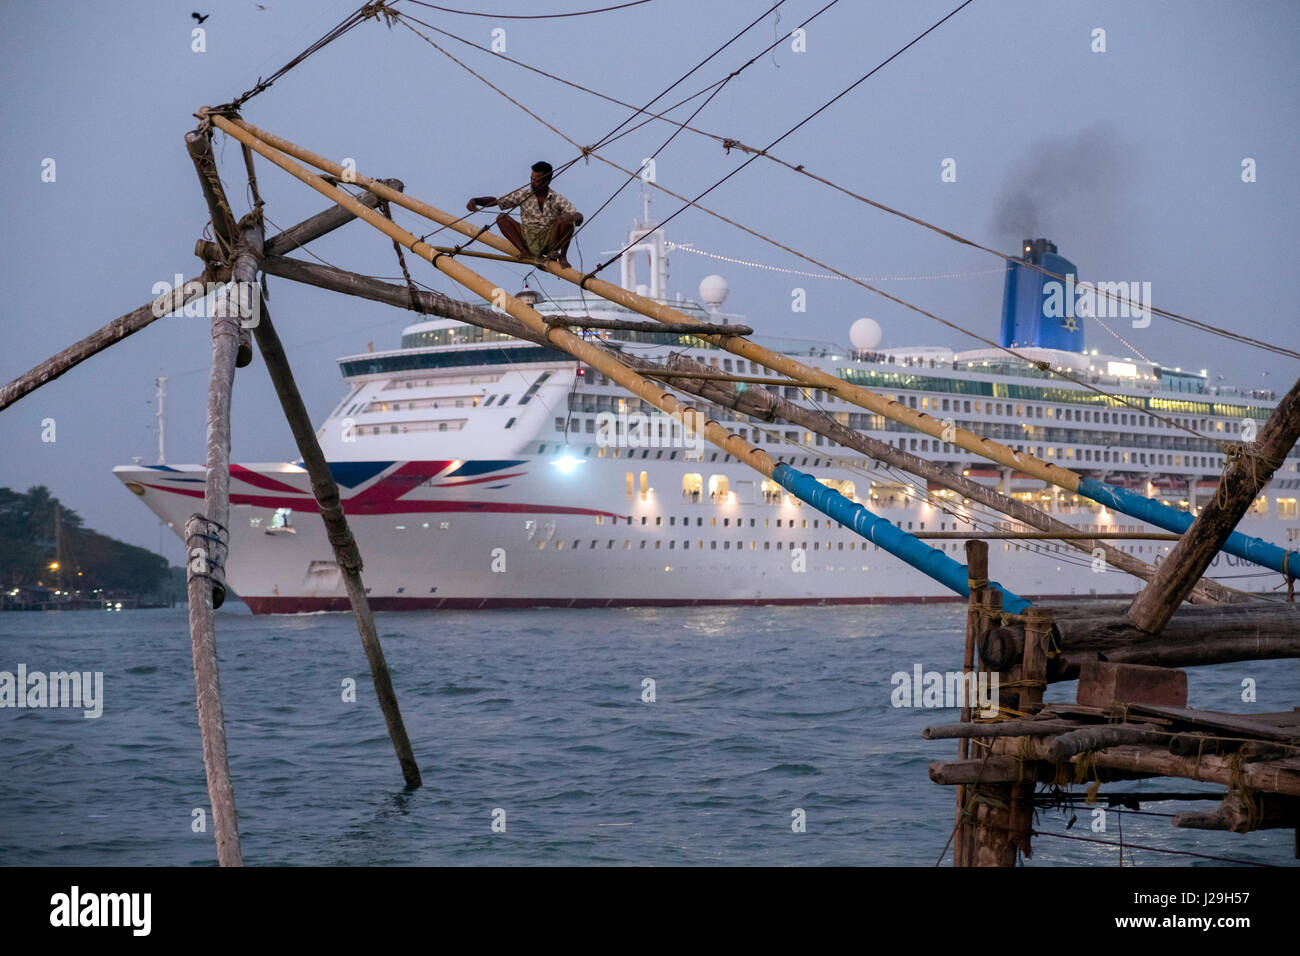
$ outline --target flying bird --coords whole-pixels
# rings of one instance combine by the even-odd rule
[[[211,15],[202,15],[196,12],[192,12],[191,17],[195,19],[197,23],[202,24]]]

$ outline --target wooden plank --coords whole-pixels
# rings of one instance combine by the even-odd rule
[[[1184,725],[1194,729],[1212,732],[1227,736],[1244,736],[1290,743],[1296,739],[1296,735],[1290,728],[1274,726],[1250,715],[1215,712],[1185,708],[1143,704],[1138,703],[1128,706],[1129,713],[1146,714],[1170,720],[1175,725]]]
[[[1024,736],[1052,735],[1079,729],[1089,725],[1075,721],[1045,720],[1008,720],[944,725],[933,725],[923,728],[921,735],[923,739],[967,739],[978,737]]]

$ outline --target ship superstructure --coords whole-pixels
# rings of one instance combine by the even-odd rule
[[[952,600],[944,588],[802,503],[721,451],[663,427],[658,412],[562,352],[442,318],[406,327],[398,348],[339,358],[347,393],[317,431],[365,561],[365,582],[375,609],[779,603],[863,603]],[[1082,332],[1030,332],[1004,313],[1003,333],[1023,359],[999,349],[889,348],[753,336],[754,341],[917,409],[1051,461],[1194,513],[1214,492],[1225,461],[1216,440],[1240,440],[1269,417],[1277,396],[1214,384],[1207,370],[1191,371],[1083,348]],[[302,466],[284,462],[232,465],[229,583],[256,613],[346,610],[349,605]],[[912,532],[1020,528],[983,507],[786,423],[762,423],[709,406],[707,415]],[[757,382],[796,403],[824,410],[846,426],[948,467],[1033,505],[1085,532],[1148,531],[1141,523],[887,420],[825,392]],[[996,543],[999,580],[1030,598],[1133,594],[1140,582],[1058,542]],[[638,223],[623,261],[623,285],[711,323],[741,320],[721,311],[727,288],[718,276],[704,280],[699,302],[667,296],[667,242],[648,222]],[[177,533],[203,497],[202,466],[119,466],[114,473]],[[783,378],[689,335],[600,330],[603,343],[654,360],[681,353],[724,375]],[[1300,540],[1300,463],[1293,451],[1238,529],[1283,545]],[[548,299],[524,291],[542,314],[632,319],[627,310],[587,294]],[[1272,590],[1279,575],[1222,554],[1208,575],[1243,590]],[[1147,561],[1158,561],[1170,544],[1126,539],[1115,546]],[[1007,310],[1028,297],[1019,265],[1008,266]],[[1096,392],[1051,374],[1042,363],[1100,388]],[[939,540],[933,545],[960,559],[961,540]],[[637,263],[649,259],[649,282],[637,283]],[[1026,262],[1051,246],[1026,243]]]

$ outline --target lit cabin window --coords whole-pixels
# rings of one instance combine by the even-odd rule
[[[702,474],[696,473],[689,473],[683,476],[682,490],[683,500],[691,502],[699,502],[702,496],[703,484]]]
[[[710,500],[717,504],[726,503],[729,499],[730,495],[729,482],[725,475],[716,474],[710,476],[709,483],[709,492]]]

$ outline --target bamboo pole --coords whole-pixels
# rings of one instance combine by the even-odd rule
[[[1254,442],[1244,446],[1240,455],[1233,457],[1221,480],[1218,492],[1205,506],[1158,571],[1156,577],[1135,598],[1126,616],[1139,630],[1159,634],[1195,582],[1203,573],[1277,469],[1282,466],[1287,455],[1300,437],[1300,381],[1297,381],[1278,405]],[[1287,580],[1300,575],[1300,567],[1295,567]]]
[[[895,401],[739,337],[725,335],[703,336],[719,347],[779,371],[796,380],[813,383],[851,402],[933,437],[1075,493],[1099,500],[1127,514],[1136,506],[1119,490],[1005,445],[907,407]],[[699,325],[699,320],[605,281],[553,262],[522,258],[512,244],[484,229],[475,227],[432,206],[401,193],[391,192],[377,181],[258,128],[238,118],[228,118],[201,108],[200,113],[223,131],[255,149],[262,145],[268,158],[274,150],[370,189],[382,197],[521,261],[531,262],[562,279],[658,321]],[[1229,552],[1266,566],[1290,558],[1300,564],[1300,554],[1234,534],[1228,544]],[[1174,522],[1162,513],[1143,517],[1158,524]]]
[[[180,286],[117,318],[0,388],[0,412],[46,383],[59,377],[103,350],[190,303],[207,295],[211,290],[206,280],[223,283],[230,280],[229,266],[221,266],[209,277],[207,273],[184,281]],[[265,248],[269,253],[279,255],[300,247],[340,227],[355,218],[353,214],[335,205],[267,240]],[[380,199],[368,192],[358,200],[373,209]],[[404,187],[400,180],[390,179],[382,181],[386,186],[399,190]],[[206,258],[219,259],[218,248],[213,242]]]
[[[401,228],[387,218],[361,206],[353,197],[312,175],[293,160],[235,126],[223,122],[222,128],[282,169],[343,206],[462,285],[509,314],[556,347],[595,368],[617,384],[672,417],[677,417],[690,429],[749,467],[783,484],[791,493],[867,538],[960,593],[965,594],[965,568],[945,554],[920,543],[877,516],[787,465],[777,466],[765,452],[713,421],[706,421],[702,428],[695,426],[696,412],[609,354],[607,350],[561,328],[550,328],[538,311]],[[1021,597],[1008,595],[1018,608],[1028,603]],[[955,582],[959,571],[962,578],[960,585]]]
[[[727,351],[778,370],[798,381],[813,383],[845,399],[921,432],[1077,493],[1080,475],[960,428],[948,429],[943,422],[865,389],[744,339],[726,335],[702,336]],[[589,291],[657,321],[699,326],[699,320],[612,284],[555,263],[537,261],[538,266]],[[351,180],[391,202],[474,239],[518,260],[518,251],[508,241],[405,194],[387,191],[382,184],[353,170],[346,171]],[[232,119],[200,109],[200,115],[209,115],[214,125],[257,150],[257,142],[341,178],[346,173],[341,165],[237,118]]]
[[[242,866],[237,810],[230,773],[221,697],[213,611],[225,600],[224,566],[228,547],[230,464],[230,409],[241,323],[239,311],[224,294],[215,303],[212,321],[212,366],[208,395],[204,513],[192,515],[185,525],[188,559],[187,586],[197,705],[219,865]],[[261,223],[253,219],[248,225],[248,239],[240,241],[231,272],[237,284],[256,282],[256,260],[252,249],[261,245]]]

